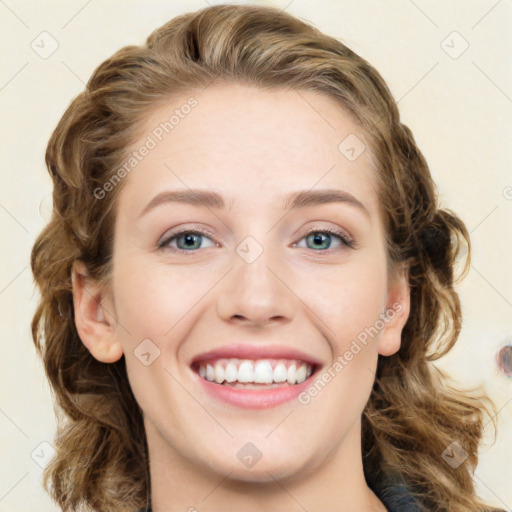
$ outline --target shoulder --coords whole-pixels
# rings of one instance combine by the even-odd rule
[[[376,482],[367,481],[369,486],[390,512],[423,512],[427,509],[419,503],[403,480],[384,479]],[[506,512],[504,509],[490,507],[487,512]]]
[[[405,485],[392,485],[384,490],[380,495],[376,493],[379,498],[384,504],[388,508],[389,512],[419,512],[422,510],[416,500]]]
[[[382,502],[385,505],[389,512],[421,512],[423,509],[414,497],[405,483],[395,480],[386,479],[375,482],[367,481],[369,486],[375,494]]]

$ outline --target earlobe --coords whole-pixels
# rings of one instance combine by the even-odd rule
[[[408,281],[408,272],[404,269],[393,281],[388,290],[388,298],[386,306],[385,317],[383,331],[379,339],[378,346],[378,353],[383,356],[389,356],[395,354],[400,348],[402,331],[409,317],[410,309],[410,289]]]
[[[96,359],[102,362],[111,363],[120,359],[123,354],[122,346],[116,335],[116,321],[112,314],[113,310],[112,301],[96,282],[91,279],[84,264],[77,260],[73,265],[72,274],[73,298],[76,328],[82,342]]]

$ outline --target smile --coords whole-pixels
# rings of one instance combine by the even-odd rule
[[[253,389],[272,388],[302,384],[313,372],[313,365],[301,360],[269,359],[261,359],[255,360],[232,358],[223,358],[216,360],[196,363],[195,368],[200,377],[211,382],[240,389]]]
[[[247,409],[262,409],[275,407],[295,399],[309,387],[317,372],[324,364],[311,354],[293,347],[276,344],[252,343],[248,342],[221,346],[196,356],[190,363],[193,377],[200,389],[199,392],[210,398],[216,406],[226,406]]]

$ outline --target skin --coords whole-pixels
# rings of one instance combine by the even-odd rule
[[[199,104],[126,176],[117,206],[111,286],[106,290],[83,278],[87,270],[77,263],[73,280],[76,325],[81,338],[94,357],[107,364],[125,355],[132,390],[143,411],[149,449],[153,512],[197,510],[204,511],[385,511],[385,507],[365,483],[361,454],[361,415],[371,391],[378,357],[389,356],[399,350],[401,333],[409,313],[409,290],[405,273],[388,274],[383,228],[368,150],[351,162],[337,148],[350,133],[365,141],[364,135],[331,97],[308,91],[266,91],[240,84],[216,85],[194,95]],[[299,348],[321,360],[324,371],[349,348],[353,340],[396,303],[401,309],[306,406],[294,401],[263,410],[243,410],[206,395],[188,364],[194,356],[231,343],[279,344]],[[163,204],[138,219],[140,212],[159,191],[204,188],[222,193],[229,208],[218,210],[200,205]],[[347,203],[321,204],[291,211],[283,206],[280,195],[294,191],[325,188],[347,191],[361,202],[368,212]],[[204,238],[185,254],[156,248],[158,241],[176,227],[189,229],[208,228],[214,236]],[[184,94],[148,115],[145,132],[134,147],[140,147],[149,133],[190,97]],[[347,247],[334,235],[323,245],[305,237],[310,228],[319,231],[328,228],[339,228],[354,240],[356,247]],[[248,263],[237,254],[236,247],[250,234],[264,250],[254,262]],[[150,339],[161,353],[148,367],[133,354],[143,339]],[[236,455],[250,441],[262,453],[261,459],[248,469]],[[187,250],[182,238],[170,244]]]

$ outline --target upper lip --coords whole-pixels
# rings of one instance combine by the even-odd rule
[[[282,345],[267,345],[243,343],[222,346],[201,354],[193,358],[191,365],[199,363],[223,358],[254,359],[279,359],[300,360],[312,365],[320,365],[321,363],[314,357],[298,349]]]

